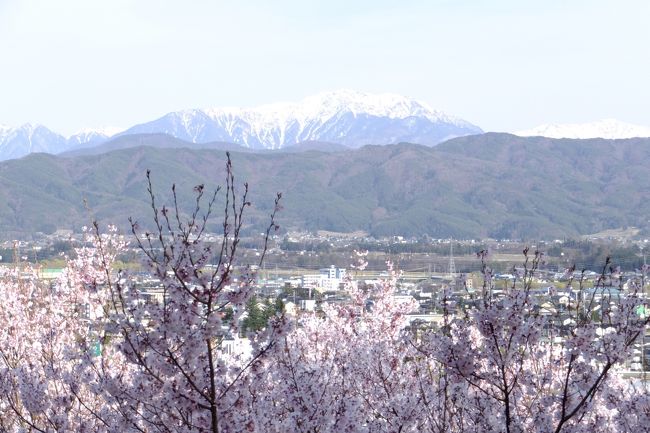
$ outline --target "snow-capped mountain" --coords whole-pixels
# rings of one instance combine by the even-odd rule
[[[111,137],[122,131],[122,128],[110,127],[105,127],[103,128],[86,128],[78,131],[69,137],[68,136],[67,143],[68,145],[66,150],[78,149],[79,148],[92,147],[101,144],[106,141]]]
[[[18,127],[11,127],[0,125],[0,160],[5,160],[19,158],[31,153],[41,152],[55,154],[74,149],[99,145],[120,131],[122,129],[114,128],[86,129],[74,134],[67,138],[41,125],[28,123]]]
[[[481,133],[481,129],[465,121],[431,109],[425,104],[409,98],[392,94],[371,94],[347,90],[317,94],[296,103],[275,103],[252,108],[220,108],[187,110],[170,113],[154,121],[138,125],[126,130],[121,134],[148,133],[165,133],[181,139],[197,143],[215,141],[227,141],[251,148],[278,149],[306,141],[322,141],[357,147],[367,144],[387,144],[401,142],[411,142],[428,145],[433,145],[452,137]]]
[[[18,158],[30,153],[37,152],[58,153],[66,149],[67,142],[64,137],[56,133],[41,125],[35,125],[27,123],[19,127],[13,128],[5,126],[0,126],[0,160]]]
[[[514,135],[525,136],[540,136],[552,138],[563,138],[584,139],[593,138],[620,139],[640,137],[650,137],[650,127],[641,126],[623,122],[613,119],[605,119],[589,123],[571,124],[545,124],[529,130],[515,132]]]
[[[0,126],[0,160],[18,158],[34,152],[59,153],[72,150],[97,146],[116,136],[141,133],[164,133],[179,139],[195,143],[228,142],[254,149],[278,149],[304,142],[324,142],[354,147],[370,144],[387,144],[405,142],[433,145],[453,137],[482,133],[481,129],[465,121],[432,109],[422,102],[394,94],[371,94],[347,90],[317,94],[296,103],[275,103],[252,108],[224,108],[196,109],[173,112],[153,121],[134,126],[125,131],[117,128],[84,129],[68,137],[58,134],[40,125],[27,124],[16,128]]]

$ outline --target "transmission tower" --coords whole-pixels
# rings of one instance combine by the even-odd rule
[[[450,246],[449,267],[449,273],[452,279],[453,278],[454,278],[456,274],[456,270],[455,265],[453,253],[453,240],[450,239]]]

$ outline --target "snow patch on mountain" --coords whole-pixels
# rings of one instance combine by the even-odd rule
[[[362,114],[393,119],[404,119],[411,116],[425,117],[433,121],[451,123],[464,126],[469,124],[462,120],[432,109],[425,103],[399,95],[387,93],[383,94],[373,94],[349,90],[326,92],[308,97],[299,102],[283,102],[263,105],[255,108],[247,108],[231,107],[207,109],[202,110],[214,120],[224,116],[245,118],[255,124],[258,130],[266,127],[285,124],[294,120],[303,123],[316,120],[322,123],[342,112],[347,112],[356,115]]]
[[[642,126],[619,121],[614,119],[605,119],[588,123],[562,124],[544,124],[532,129],[513,133],[519,136],[541,136],[551,138],[560,138],[583,139],[595,138],[614,139],[622,139],[640,137],[650,137],[650,127]]]
[[[113,136],[124,130],[123,128],[113,127],[103,127],[99,128],[84,128],[67,137],[68,147],[66,150],[70,150],[99,145],[106,141]]]
[[[60,135],[53,132],[42,125],[28,123],[18,127],[0,127],[0,160],[18,158],[36,152],[57,153],[65,150],[66,144],[66,139]]]
[[[69,139],[73,137],[92,137],[99,136],[110,137],[119,133],[123,131],[124,128],[105,126],[107,127],[93,128],[84,128],[79,130],[73,134],[72,134],[67,138]]]
[[[17,127],[11,127],[0,124],[0,160],[19,158],[31,153],[40,152],[55,154],[73,149],[98,145],[106,141],[112,136],[121,131],[121,128],[103,128],[82,130],[68,137],[63,136],[39,124],[27,123]]]
[[[66,151],[97,146],[116,136],[141,133],[163,133],[192,143],[228,142],[254,149],[278,149],[304,142],[326,142],[352,147],[358,147],[368,144],[390,144],[404,142],[433,145],[453,137],[482,133],[481,129],[463,120],[433,109],[423,102],[395,94],[373,94],[349,90],[340,90],[310,96],[299,102],[281,102],[250,108],[233,107],[184,110],[170,113],[158,119],[134,126],[125,131],[120,128],[88,128],[65,137],[39,125],[26,124],[16,128],[0,125],[0,160],[18,158],[33,152],[60,153]]]
[[[348,90],[332,91],[308,97],[299,102],[283,102],[264,105],[253,108],[230,107],[186,110],[170,113],[155,121],[135,126],[124,133],[143,133],[160,132],[197,143],[211,141],[229,141],[251,148],[277,149],[305,141],[324,141],[356,147],[366,144],[388,144],[403,141],[432,145],[451,137],[480,133],[481,129],[463,120],[432,109],[426,104],[410,98],[393,94],[373,94]]]

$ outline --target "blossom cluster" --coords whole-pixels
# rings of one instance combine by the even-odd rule
[[[647,325],[647,319],[637,313],[643,299],[634,288],[598,320],[576,320],[573,328],[564,331],[562,344],[551,338],[549,318],[539,314],[525,285],[476,304],[463,314],[446,314],[439,327],[409,327],[408,316],[416,303],[395,300],[398,275],[389,265],[389,277],[377,285],[361,287],[348,280],[349,303],[326,305],[317,313],[303,313],[292,320],[278,316],[262,331],[249,337],[254,344],[251,354],[225,353],[220,343],[236,330],[237,320],[224,321],[224,306],[241,307],[253,289],[252,276],[242,272],[235,282],[227,263],[215,268],[207,266],[210,246],[180,237],[171,240],[164,253],[146,258],[152,272],[157,274],[165,293],[162,303],[146,299],[125,273],[115,271],[114,261],[127,242],[111,228],[107,234],[89,233],[90,245],[78,249],[60,278],[51,284],[40,279],[36,267],[18,266],[0,274],[0,319],[4,324],[0,336],[0,430],[5,431],[101,431],[404,432],[644,432],[650,428],[650,401],[646,382],[623,379],[615,373]]]

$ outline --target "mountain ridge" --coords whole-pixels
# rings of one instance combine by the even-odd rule
[[[32,153],[42,152],[52,154],[58,154],[69,150],[100,145],[110,138],[109,133],[115,131],[111,129],[84,129],[66,137],[51,130],[45,126],[38,124],[27,123],[17,127],[11,127],[0,125],[0,161],[5,160],[19,158]]]
[[[598,121],[583,123],[557,124],[544,124],[529,130],[518,131],[513,134],[523,136],[541,136],[551,138],[561,138],[584,139],[594,138],[615,139],[620,139],[644,137],[650,137],[650,127],[643,126],[619,121],[615,119],[603,119]]]
[[[232,143],[253,149],[268,149],[275,150],[306,142],[321,142],[352,147],[359,147],[366,144],[387,144],[408,141],[432,146],[452,137],[483,132],[480,128],[460,119],[432,109],[427,105],[414,99],[394,94],[374,94],[345,90],[318,94],[306,98],[299,102],[268,104],[251,108],[224,108],[192,109],[170,112],[157,119],[132,126],[120,132],[113,128],[101,128],[82,130],[67,138],[40,125],[37,133],[32,140],[34,126],[27,124],[16,128],[0,127],[0,160],[18,158],[33,152],[44,152],[54,154],[102,145],[111,139],[126,135],[141,134],[166,134],[191,143]]]
[[[648,233],[650,206],[650,139],[604,140],[561,140],[539,137],[525,138],[507,134],[490,133],[456,138],[433,148],[416,144],[374,145],[337,152],[231,152],[237,178],[250,184],[253,205],[245,225],[254,231],[265,222],[276,192],[282,191],[284,196],[283,211],[278,222],[283,228],[348,232],[363,230],[375,236],[398,235],[467,238],[537,238],[554,239],[598,232],[608,228],[635,226]],[[127,217],[132,216],[142,222],[151,221],[144,174],[151,169],[160,204],[170,202],[169,186],[175,183],[187,210],[191,205],[191,190],[196,184],[217,185],[223,181],[224,150],[159,148],[140,146],[99,154],[67,157],[39,154],[0,163],[0,233],[5,237],[28,236],[35,231],[50,232],[58,228],[78,229],[89,222],[84,200],[99,220],[127,228]]]
[[[372,94],[344,90],[335,92],[328,92],[308,97],[297,103],[275,103],[252,108],[220,108],[184,110],[170,113],[153,121],[131,127],[121,134],[161,132],[192,142],[229,141],[250,148],[278,149],[306,141],[323,141],[357,147],[367,144],[391,144],[402,141],[413,141],[432,146],[451,137],[483,132],[479,128],[465,121],[431,109],[427,105],[410,98],[392,94]]]

